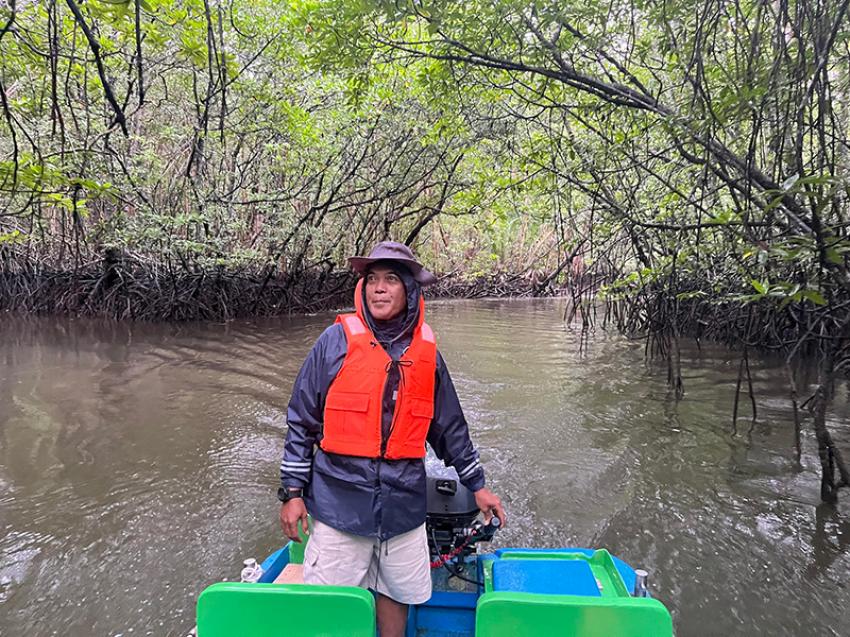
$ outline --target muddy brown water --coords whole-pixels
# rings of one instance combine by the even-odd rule
[[[429,316],[461,397],[492,488],[504,498],[511,520],[496,539],[499,546],[604,546],[632,564],[650,570],[653,593],[672,609],[677,635],[850,635],[850,492],[844,492],[836,510],[818,504],[817,452],[807,430],[800,463],[795,458],[793,421],[783,368],[776,359],[756,358],[752,362],[760,418],[751,425],[746,401],[736,435],[730,424],[738,358],[721,347],[687,347],[682,356],[686,397],[678,404],[667,390],[664,368],[644,362],[642,344],[602,330],[591,333],[584,349],[578,331],[563,328],[560,301],[482,301],[432,303]],[[263,557],[281,544],[275,493],[289,391],[302,359],[332,314],[221,325],[131,325],[57,319],[0,319],[0,636],[183,635],[192,627],[196,594],[213,581],[237,577],[243,557]],[[841,385],[830,419],[835,436],[850,455],[847,387]]]

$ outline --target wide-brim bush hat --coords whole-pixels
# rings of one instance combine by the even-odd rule
[[[365,275],[369,267],[376,262],[389,260],[399,262],[409,269],[414,279],[424,286],[430,285],[437,282],[437,278],[418,261],[408,246],[404,244],[392,241],[382,241],[374,246],[368,256],[353,256],[348,258],[349,263],[354,271],[361,275]]]

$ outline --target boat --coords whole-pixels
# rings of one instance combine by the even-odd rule
[[[495,518],[485,525],[479,514],[473,496],[455,476],[428,472],[427,529],[431,554],[433,594],[427,603],[410,607],[405,637],[524,637],[552,635],[579,637],[673,637],[672,620],[665,606],[649,594],[646,572],[631,566],[604,549],[574,548],[501,548],[487,553],[480,549],[496,535],[500,522]],[[247,559],[240,582],[216,582],[202,592],[197,602],[197,637],[376,637],[375,598],[370,591],[354,587],[303,585],[302,568],[305,542],[290,542],[259,563]]]

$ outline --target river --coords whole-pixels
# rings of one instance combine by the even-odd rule
[[[759,419],[751,424],[749,400],[742,400],[737,433],[730,422],[739,358],[722,347],[686,345],[681,357],[686,395],[678,403],[667,389],[665,365],[645,362],[643,344],[603,330],[592,331],[583,347],[580,331],[564,327],[560,300],[432,302],[428,315],[460,395],[492,489],[503,497],[510,520],[496,545],[543,546],[599,546],[650,572],[652,592],[672,610],[677,635],[850,635],[850,491],[844,490],[837,510],[819,504],[818,462],[813,435],[804,430],[802,458],[797,463],[792,411],[782,362],[762,356],[751,359]],[[134,325],[87,321],[2,317],[0,326],[0,636],[183,636],[193,624],[194,602],[205,585],[238,575],[243,557],[263,557],[281,544],[275,493],[289,391],[304,356],[332,314],[222,324]],[[829,422],[846,455],[850,455],[848,387],[841,385]]]

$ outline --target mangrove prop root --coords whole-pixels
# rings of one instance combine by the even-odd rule
[[[222,320],[244,317],[277,315],[295,312],[314,312],[351,306],[355,276],[349,272],[304,270],[300,272],[274,275],[265,270],[255,272],[189,271],[184,268],[175,270],[151,266],[141,261],[108,259],[90,264],[75,271],[54,271],[42,268],[0,269],[0,310],[45,315],[62,315],[111,318],[123,320],[163,320],[167,321]],[[540,295],[538,282],[521,275],[499,274],[467,280],[448,276],[426,290],[430,298],[528,297]],[[551,285],[544,293],[551,295],[559,291]]]
[[[785,353],[794,415],[795,439],[795,456],[799,465],[802,452],[802,429],[799,409],[807,409],[811,415],[821,469],[821,497],[824,502],[836,502],[840,488],[850,487],[850,471],[828,428],[826,415],[833,396],[833,386],[837,377],[847,378],[850,367],[850,302],[835,307],[800,303],[741,303],[703,295],[690,295],[690,290],[707,288],[701,280],[680,280],[675,287],[664,279],[604,300],[603,327],[609,324],[631,337],[644,339],[646,357],[667,360],[668,382],[674,382],[678,369],[678,337],[692,337],[698,342],[705,339],[742,351],[735,388],[732,410],[733,432],[737,434],[737,422],[743,385],[745,381],[751,405],[753,422],[757,419],[757,407],[749,355],[750,349]],[[819,387],[813,396],[799,404],[797,387],[790,364],[794,360],[816,360],[820,366]]]

